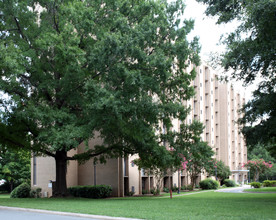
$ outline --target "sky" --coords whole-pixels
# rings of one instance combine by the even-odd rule
[[[191,18],[195,20],[194,29],[189,35],[188,38],[190,41],[194,36],[198,36],[200,41],[201,47],[201,57],[202,61],[208,62],[212,53],[222,53],[225,49],[225,45],[219,44],[221,36],[234,31],[238,25],[238,23],[234,22],[227,24],[222,24],[220,25],[216,24],[216,17],[207,17],[204,13],[207,6],[197,2],[194,0],[185,0],[186,7],[184,13],[184,18],[188,19]],[[234,89],[246,97],[246,101],[250,100],[252,97],[251,93],[257,85],[253,85],[246,88],[243,87],[240,81],[236,82],[232,82]]]
[[[184,18],[191,18],[195,20],[195,24],[194,29],[189,37],[198,36],[200,37],[200,42],[202,46],[201,55],[203,59],[207,61],[211,52],[223,52],[226,48],[222,45],[218,45],[221,35],[232,32],[235,28],[238,25],[234,23],[219,25],[216,24],[216,17],[208,17],[204,14],[206,6],[193,0],[186,0],[186,8],[184,12]]]

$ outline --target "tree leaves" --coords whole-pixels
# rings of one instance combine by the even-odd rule
[[[0,85],[3,92],[9,95],[14,104],[9,113],[1,123],[5,132],[1,141],[6,144],[14,142],[13,146],[20,144],[46,155],[53,156],[59,151],[75,149],[83,142],[87,143],[99,134],[103,140],[103,145],[70,159],[86,160],[93,156],[102,154],[107,157],[138,153],[142,155],[153,154],[156,162],[165,151],[159,142],[160,135],[155,132],[161,122],[170,130],[172,118],[185,118],[188,110],[181,105],[181,99],[190,99],[194,94],[191,82],[195,76],[194,72],[188,73],[184,70],[187,58],[197,65],[199,59],[198,54],[199,48],[197,40],[190,42],[185,38],[193,26],[193,21],[185,21],[182,26],[179,16],[183,13],[184,5],[180,0],[169,5],[163,0],[157,1],[41,1],[34,1],[12,1],[12,5],[6,1],[1,3],[1,26],[0,35],[3,40],[0,49],[1,71]],[[19,133],[20,141],[14,137]]]

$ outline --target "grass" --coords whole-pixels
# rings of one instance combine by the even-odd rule
[[[0,205],[5,206],[30,208],[39,209],[90,214],[124,217],[129,217],[145,219],[171,219],[175,220],[180,219],[206,219],[234,219],[238,220],[243,219],[249,220],[256,219],[276,219],[276,194],[249,194],[243,193],[239,194],[229,193],[221,193],[209,191],[204,192],[191,195],[175,196],[173,199],[161,197],[137,197],[117,198],[96,200],[94,199],[72,198],[30,199],[11,199],[6,195],[0,195]]]
[[[265,188],[261,188],[247,189],[243,191],[252,192],[276,192],[276,187],[263,187]]]

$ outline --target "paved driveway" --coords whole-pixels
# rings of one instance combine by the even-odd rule
[[[105,216],[93,215],[79,214],[75,213],[55,212],[43,210],[29,209],[28,209],[12,207],[8,207],[0,206],[0,219],[3,220],[83,220],[87,219],[98,220],[136,220],[134,219],[129,218],[113,217]]]
[[[240,187],[231,188],[227,188],[216,190],[215,191],[215,192],[219,192],[234,193],[246,193],[242,191],[245,189],[249,189],[252,187],[249,185],[244,185]]]
[[[85,219],[81,217],[66,216],[50,214],[41,213],[25,211],[19,211],[3,209],[0,209],[0,213],[1,219],[6,220],[76,220]],[[94,217],[93,219],[95,220]]]

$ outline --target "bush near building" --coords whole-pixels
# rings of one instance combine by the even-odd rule
[[[26,183],[23,183],[21,184],[14,189],[11,193],[10,197],[13,198],[28,198],[30,197],[30,193],[31,189],[30,185]]]
[[[39,188],[32,188],[30,191],[30,197],[33,198],[40,198],[41,197],[41,193],[42,189],[38,187]]]
[[[76,186],[68,188],[69,193],[73,196],[75,197],[92,198],[98,199],[101,198],[106,198],[111,196],[112,190],[111,186],[103,185],[89,186],[89,185],[87,186]]]
[[[251,187],[256,188],[260,188],[261,187],[261,183],[257,182],[254,182],[250,183]]]
[[[226,179],[223,181],[225,186],[228,187],[235,187],[236,185],[235,181],[228,179]]]
[[[266,187],[276,187],[276,180],[267,180],[263,181],[263,186]]]
[[[13,198],[40,198],[41,196],[41,190],[43,189],[36,187],[38,188],[31,188],[29,184],[25,182],[16,187],[11,193],[10,197]]]
[[[200,181],[199,184],[201,189],[217,189],[219,186],[219,182],[208,178],[207,179]]]

